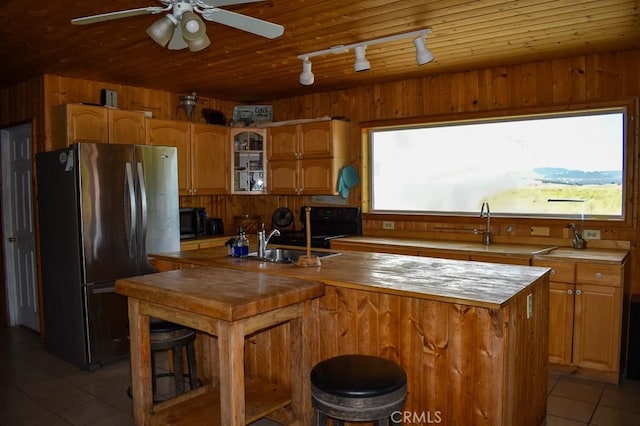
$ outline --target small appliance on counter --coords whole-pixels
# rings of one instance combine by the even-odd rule
[[[220,218],[211,218],[207,217],[205,220],[205,234],[208,235],[215,236],[224,235],[224,231],[223,220]]]
[[[180,208],[179,212],[180,228],[180,239],[187,239],[205,235],[205,220],[207,215],[204,207],[192,207],[190,208]]]

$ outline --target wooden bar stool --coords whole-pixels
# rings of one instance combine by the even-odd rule
[[[312,400],[316,426],[327,425],[327,417],[334,418],[334,425],[343,425],[345,421],[374,421],[377,426],[388,425],[399,425],[402,417],[400,412],[406,402],[407,388],[407,377],[403,368],[391,361],[380,357],[354,354],[333,357],[320,362],[311,370]]]
[[[174,390],[173,397],[183,394],[185,391],[185,378],[188,378],[190,389],[194,389],[200,386],[201,383],[197,376],[195,349],[194,343],[196,336],[195,330],[181,325],[155,318],[151,318],[150,323],[151,366],[152,388],[154,402],[160,402],[165,399],[160,397],[157,392],[158,388],[157,380],[160,378],[169,378],[173,379],[174,385]],[[156,355],[161,352],[168,352],[172,358],[173,372],[157,373]],[[187,357],[187,372],[184,371],[183,354],[183,348]],[[130,386],[127,393],[132,396]]]

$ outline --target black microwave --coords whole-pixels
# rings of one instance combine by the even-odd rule
[[[194,208],[180,208],[179,212],[180,224],[180,238],[182,239],[191,238],[205,234],[205,226],[206,210],[201,207],[196,207]]]

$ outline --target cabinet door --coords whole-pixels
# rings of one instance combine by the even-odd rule
[[[332,129],[333,121],[323,121],[319,122],[307,123],[299,125],[299,135],[300,133],[299,148],[300,158],[325,158],[333,156],[333,134]]]
[[[577,284],[575,298],[574,334],[573,349],[573,361],[575,365],[586,368],[614,372],[619,370],[619,356],[621,341],[622,293],[620,288],[595,285]]]
[[[267,146],[268,160],[279,159],[279,160],[297,158],[298,154],[298,128],[294,125],[286,125],[282,126],[269,128],[269,140]]]
[[[268,161],[268,178],[267,182],[268,192],[271,194],[294,195],[298,194],[298,160],[290,160],[286,161],[278,160],[277,161]]]
[[[228,132],[227,128],[223,126],[219,126],[202,124],[193,124],[191,130],[191,157],[192,195],[201,195],[228,194],[230,184],[229,169],[230,159],[229,155]]]
[[[109,143],[134,144],[146,144],[145,123],[145,117],[143,112],[122,110],[107,110],[109,119],[108,121],[109,127]]]
[[[177,148],[178,158],[178,182],[179,190],[181,195],[191,195],[191,175],[190,152],[190,123],[170,120],[152,119],[148,119],[146,123],[147,144],[156,145],[173,146]]]
[[[333,166],[333,159],[306,159],[304,160],[299,160],[299,193],[305,195],[331,195],[336,193],[337,181]]]
[[[251,194],[265,194],[266,188],[268,177],[265,171],[266,164],[265,157],[266,130],[259,129],[235,128],[230,130],[231,142],[230,146],[232,151],[231,170],[231,185],[232,193]]]
[[[77,104],[68,104],[59,106],[56,112],[55,125],[60,131],[54,135],[54,144],[56,147],[65,146],[73,143],[79,141],[108,142],[108,122],[107,109],[102,107]]]
[[[574,306],[574,285],[552,281],[549,285],[550,290],[549,305],[549,362],[564,365],[570,365],[572,360],[573,330]]]

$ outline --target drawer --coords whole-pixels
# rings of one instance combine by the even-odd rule
[[[532,266],[542,266],[551,268],[550,277],[550,281],[554,282],[571,283],[571,284],[575,283],[576,273],[576,264],[573,262],[546,260],[532,260]]]
[[[578,263],[576,267],[576,282],[579,284],[591,284],[613,286],[618,287],[622,287],[624,269],[622,265],[588,264],[590,263]]]

